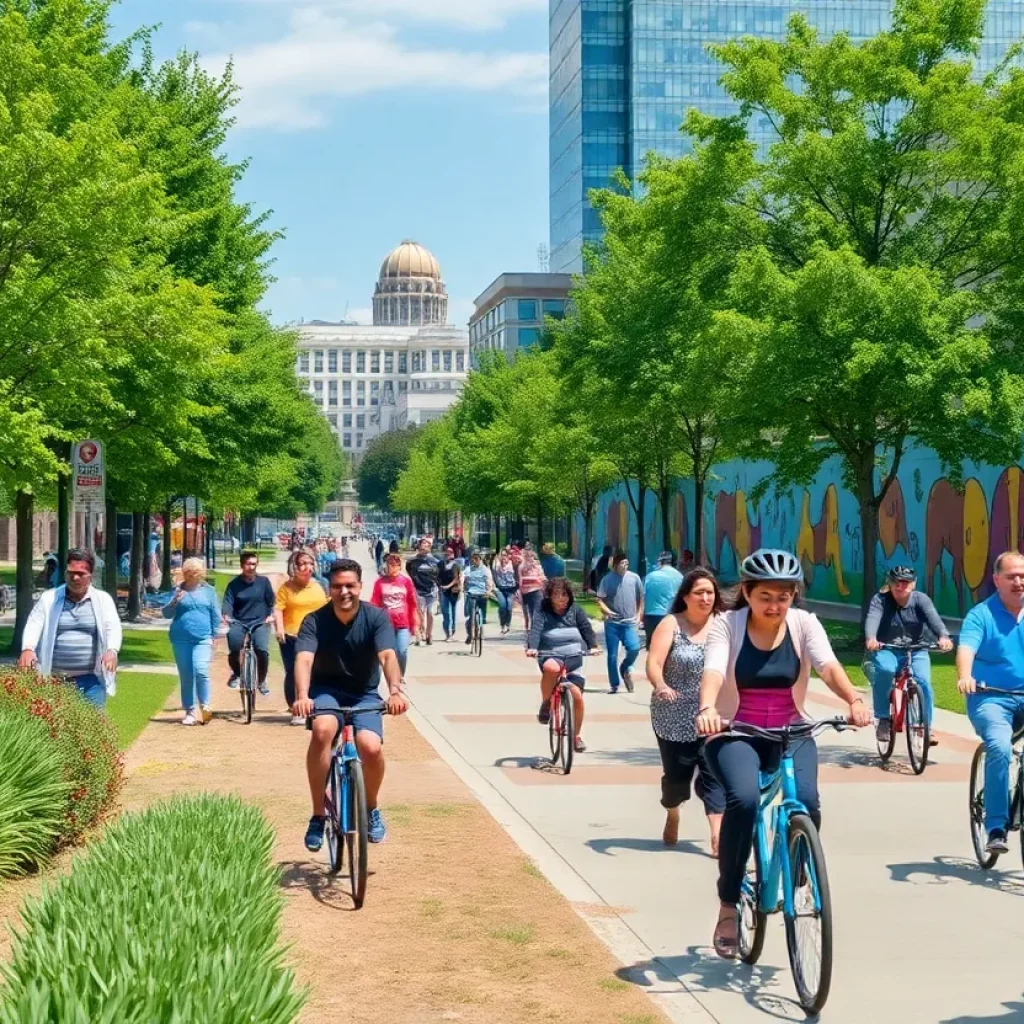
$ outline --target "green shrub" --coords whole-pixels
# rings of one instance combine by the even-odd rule
[[[273,832],[260,812],[233,797],[205,796],[178,798],[118,821],[76,861],[70,874],[25,906],[9,966],[0,966],[0,1024],[22,1024],[26,1021],[211,1024],[288,1024],[296,1019],[306,997],[295,988],[293,973],[282,965],[283,951],[278,944],[282,901],[278,872],[271,859]]]
[[[64,817],[68,785],[63,781],[60,753],[50,739],[43,722],[18,714],[0,713],[0,877],[21,874],[46,862],[58,842]]]
[[[43,679],[33,672],[0,671],[0,713],[20,714],[39,720],[47,727],[49,735],[61,758],[63,780],[68,784],[65,808],[58,845],[65,846],[78,842],[86,831],[96,825],[117,797],[124,780],[122,756],[119,751],[116,727],[72,686],[54,679]]]

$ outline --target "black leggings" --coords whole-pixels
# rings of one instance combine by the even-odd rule
[[[686,742],[668,740],[656,735],[663,766],[663,774],[661,782],[662,806],[667,809],[676,808],[690,799],[692,790],[696,789],[696,795],[701,799],[707,814],[723,813],[725,809],[725,796],[720,783],[708,769],[702,751],[704,739]]]
[[[779,765],[781,746],[766,739],[729,737],[707,742],[703,751],[706,762],[725,790],[726,803],[719,844],[719,872],[718,895],[723,904],[738,905],[742,881],[751,852],[760,799],[759,771],[774,771]],[[798,740],[792,748],[798,799],[806,806],[815,825],[820,828],[821,821],[817,777],[818,762],[816,745],[813,739]]]

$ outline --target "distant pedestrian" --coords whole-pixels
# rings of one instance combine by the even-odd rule
[[[383,571],[384,542],[382,538],[378,537],[374,546],[374,555],[377,569],[379,573]]]
[[[598,605],[604,617],[605,635],[610,690],[613,694],[618,691],[620,680],[625,684],[627,692],[633,693],[634,685],[630,669],[639,655],[640,647],[637,626],[643,615],[643,585],[638,575],[630,571],[628,558],[624,552],[618,551],[612,559],[612,570],[602,578],[597,591]],[[621,665],[617,662],[620,644],[626,651]]]
[[[294,677],[295,645],[299,630],[306,615],[321,608],[328,602],[328,598],[314,574],[314,558],[306,552],[299,552],[294,555],[289,579],[279,588],[274,602],[273,617],[276,638],[278,642],[284,668],[284,692],[286,704],[292,709],[296,699]],[[292,714],[291,725],[305,727],[305,719]]]
[[[388,553],[385,560],[385,575],[377,579],[372,592],[371,603],[387,613],[396,636],[396,653],[401,673],[404,681],[407,668],[408,653],[413,633],[417,630],[419,617],[417,595],[412,580],[401,573],[402,565],[401,555]]]
[[[418,628],[417,645],[423,640],[429,646],[432,642],[432,634],[434,606],[437,599],[438,561],[430,552],[430,540],[423,536],[418,542],[416,555],[406,563],[406,571],[411,579],[416,590],[418,613]]]
[[[491,567],[498,605],[500,631],[502,635],[506,635],[510,628],[515,597],[517,590],[517,571],[512,559],[510,549],[506,547],[496,557]]]
[[[605,545],[601,555],[595,556],[591,564],[590,581],[590,589],[596,593],[603,577],[609,572],[613,550],[612,545]]]
[[[519,568],[519,585],[526,630],[529,632],[532,626],[533,617],[539,612],[543,597],[546,578],[532,546],[523,550],[523,558]]]
[[[182,580],[170,600],[162,609],[163,618],[172,619],[169,636],[179,676],[182,708],[185,714],[180,724],[184,726],[206,725],[212,719],[210,671],[215,641],[220,627],[219,602],[214,588],[206,583],[206,566],[201,558],[189,558],[182,564]]]
[[[438,580],[441,611],[446,641],[450,640],[456,630],[458,599],[461,591],[463,567],[461,561],[457,558],[455,549],[450,544],[444,551],[444,559],[438,568]]]
[[[116,692],[116,670],[122,639],[121,623],[114,600],[105,592],[91,585],[96,561],[91,551],[74,547],[68,553],[64,585],[45,591],[33,607],[24,627],[18,667],[27,669],[37,666],[43,676],[59,676],[76,686],[86,699],[102,709],[108,697]]]
[[[565,577],[566,571],[566,565],[564,560],[556,552],[554,544],[550,543],[542,545],[540,561],[545,577],[549,580],[558,577]]]
[[[644,608],[643,623],[647,649],[650,650],[654,633],[661,619],[668,614],[683,581],[683,574],[673,567],[674,556],[671,551],[663,551],[658,557],[657,568],[648,574],[643,581],[644,593]]]

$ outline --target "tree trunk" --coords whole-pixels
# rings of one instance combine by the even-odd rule
[[[672,550],[673,546],[671,534],[669,507],[671,496],[671,481],[667,479],[659,483],[659,492],[658,497],[660,508],[663,543],[663,550]],[[677,556],[681,553],[676,551]]]
[[[594,521],[597,499],[597,495],[586,497],[583,509],[584,517],[584,549],[582,553],[582,578],[584,591],[589,590],[589,583],[590,563],[593,556],[593,543]]]
[[[62,473],[58,476],[57,485],[57,500],[58,540],[57,551],[58,567],[61,572],[66,568],[67,556],[70,545],[70,478],[68,474]],[[61,444],[61,458],[70,460],[70,444]]]
[[[694,476],[694,559],[696,565],[703,565],[705,561],[704,542],[704,498],[706,486],[706,476],[704,472],[698,473],[695,469]],[[683,537],[684,546],[687,540]]]
[[[874,465],[870,464],[865,468],[859,469],[857,475],[857,484],[860,522],[863,551],[863,576],[861,610],[861,622],[866,619],[868,607],[877,589],[877,565],[876,560],[878,536],[878,502],[874,494]]]
[[[141,618],[143,603],[142,599],[143,587],[143,569],[145,545],[144,528],[145,514],[133,511],[129,578],[128,621],[137,621]]]
[[[33,603],[33,526],[34,498],[33,493],[19,490],[15,495],[16,518],[16,612],[15,625],[11,647],[13,653],[20,654],[22,633]]]
[[[107,499],[105,509],[105,518],[104,589],[116,602],[118,585],[118,558],[117,549],[118,543],[117,510],[115,502]]]
[[[537,543],[536,547],[538,552],[544,543],[543,507],[543,502],[538,501],[537,506]]]
[[[641,577],[646,576],[647,570],[645,531],[645,508],[648,489],[646,485],[638,483],[638,502],[637,506],[638,528],[638,572]]]
[[[162,544],[161,573],[160,591],[167,592],[172,588],[171,561],[172,527],[174,504],[173,500],[168,500],[165,505],[163,519]]]

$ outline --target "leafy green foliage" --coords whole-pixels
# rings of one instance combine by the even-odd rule
[[[295,989],[293,973],[284,967],[279,938],[282,901],[277,870],[272,862],[273,832],[260,812],[234,798],[205,795],[179,798],[118,820],[75,864],[72,871],[25,908],[10,964],[0,969],[6,985],[0,992],[0,1022],[7,1024],[29,1020],[94,1021],[145,1024],[155,1021],[201,1021],[217,1024],[259,1020],[263,1024],[286,1024],[296,1019],[306,997]]]
[[[391,497],[399,478],[409,464],[412,452],[422,430],[416,426],[401,430],[393,430],[379,435],[370,442],[358,465],[356,483],[360,504],[392,511]],[[432,511],[424,507],[416,506],[418,511]]]
[[[88,830],[94,827],[111,808],[123,784],[123,763],[119,750],[115,726],[71,686],[55,679],[43,679],[31,672],[0,672],[0,714],[42,723],[60,760],[61,776],[67,788],[61,811],[61,819],[58,846],[67,846],[78,842]]]
[[[50,740],[43,723],[22,714],[0,713],[0,806],[0,878],[20,874],[45,864],[60,837],[68,786],[62,776],[62,765],[59,751]]]

